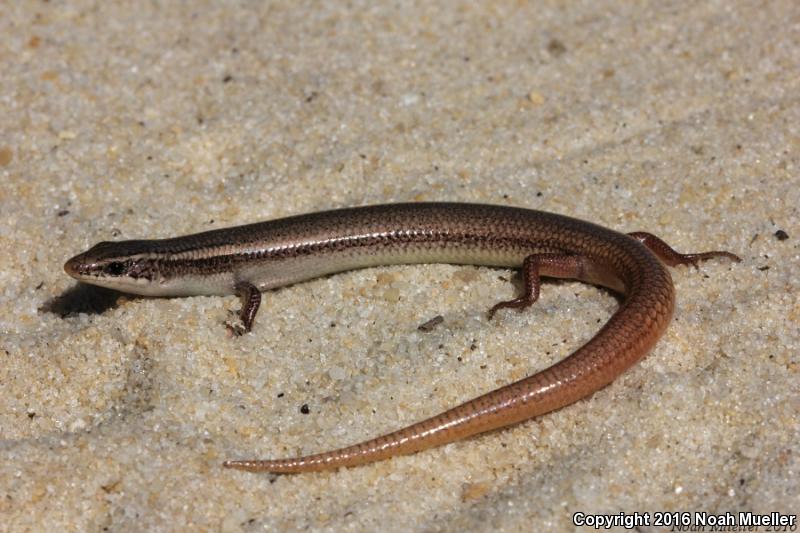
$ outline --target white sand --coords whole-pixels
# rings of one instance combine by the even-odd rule
[[[800,321],[798,253],[800,189],[800,3],[787,0],[764,3],[733,2],[624,4],[597,1],[563,8],[561,2],[467,4],[393,3],[199,2],[6,2],[0,25],[0,530],[77,530],[446,529],[572,529],[571,513],[632,511],[787,512],[800,510]],[[679,299],[674,324],[650,355],[611,386],[570,407],[516,427],[404,458],[332,473],[277,477],[223,470],[221,460],[321,451],[392,430],[532,372],[565,356],[596,332],[618,303],[607,293],[579,283],[548,284],[535,308],[488,323],[483,311],[514,293],[510,272],[439,265],[373,269],[333,276],[267,294],[252,335],[231,340],[222,325],[236,298],[122,299],[106,311],[59,316],[57,303],[80,301],[61,266],[66,258],[103,239],[169,236],[326,208],[403,200],[455,200],[503,203],[562,212],[625,231],[652,230],[681,250],[727,249],[743,255],[741,265],[718,261],[672,270]],[[427,334],[415,328],[440,313],[445,322]]]

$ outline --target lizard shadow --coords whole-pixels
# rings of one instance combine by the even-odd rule
[[[61,319],[77,314],[84,313],[94,315],[101,314],[110,309],[117,307],[121,298],[133,298],[133,296],[111,289],[104,288],[79,282],[62,293],[46,301],[38,308],[38,312],[52,313],[58,315]]]

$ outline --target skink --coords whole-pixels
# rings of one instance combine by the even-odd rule
[[[647,233],[623,234],[597,225],[556,214],[504,206],[452,203],[411,203],[370,206],[326,211],[167,239],[102,242],[66,262],[64,271],[80,281],[136,294],[162,296],[239,294],[242,300],[241,323],[231,328],[238,333],[249,332],[258,309],[263,291],[342,271],[380,265],[436,262],[521,268],[525,294],[490,308],[489,317],[500,308],[523,308],[538,300],[541,276],[575,279],[609,288],[625,296],[623,304],[595,336],[567,358],[531,376],[488,393],[411,426],[359,444],[324,453],[286,459],[226,461],[223,466],[245,470],[283,473],[313,471],[358,465],[403,454],[408,454],[529,419],[572,403],[605,386],[646,354],[665,330],[673,313],[675,296],[671,277],[664,265],[693,264],[717,256],[741,260],[725,250],[681,255],[657,237]]]

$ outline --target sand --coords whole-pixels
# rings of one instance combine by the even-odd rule
[[[0,26],[0,531],[353,530],[574,530],[573,513],[637,513],[651,520],[664,511],[791,513],[800,509],[800,261],[800,33],[800,3],[788,0],[771,2],[532,3],[374,2],[7,2]],[[101,240],[165,237],[340,206],[425,200],[469,201],[514,205],[565,213],[624,231],[652,231],[685,252],[724,248],[743,256],[739,265],[721,260],[672,270],[678,298],[674,321],[652,353],[611,385],[577,404],[514,427],[410,456],[337,472],[275,477],[221,469],[223,459],[282,456],[326,450],[395,429],[548,366],[590,338],[619,305],[612,294],[578,282],[547,283],[535,308],[487,322],[484,311],[515,293],[512,271],[447,265],[395,266],[340,274],[267,293],[253,333],[237,339],[227,336],[223,323],[239,305],[234,297],[132,298],[80,287],[61,270],[65,259]],[[445,320],[427,333],[416,328],[439,314]]]

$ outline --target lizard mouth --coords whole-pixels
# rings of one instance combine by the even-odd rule
[[[85,254],[79,254],[69,259],[64,265],[64,271],[72,277],[78,280],[85,280],[94,278],[93,274],[96,265],[85,260]]]
[[[83,264],[80,260],[81,256],[80,255],[73,257],[66,262],[63,267],[65,272],[72,277],[78,279],[82,274],[82,264]]]

